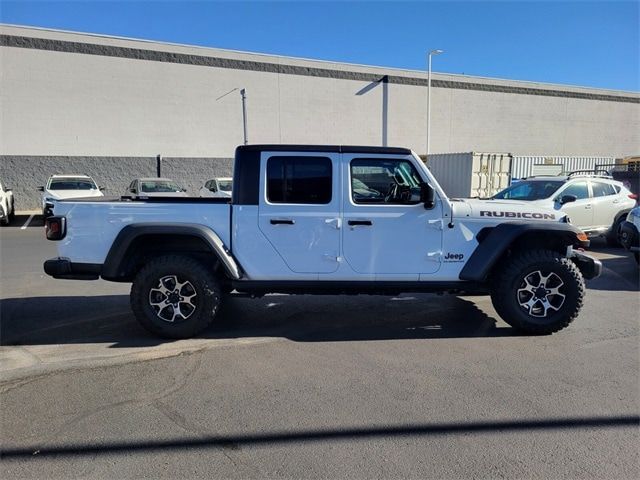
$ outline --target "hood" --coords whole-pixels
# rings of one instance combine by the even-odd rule
[[[454,199],[452,202],[454,217],[470,217],[489,221],[493,220],[497,223],[516,220],[525,221],[562,221],[566,215],[564,212],[545,208],[533,202],[525,202],[510,200],[493,200],[471,199]]]
[[[77,198],[98,197],[104,196],[103,192],[96,189],[90,190],[49,190],[45,191],[44,196],[47,198],[58,200]]]

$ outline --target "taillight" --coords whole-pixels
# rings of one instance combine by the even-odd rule
[[[46,238],[50,240],[59,240],[63,239],[66,234],[66,218],[62,216],[52,216],[45,219],[45,230]]]
[[[632,193],[628,195],[629,198],[635,200],[639,199],[638,198],[638,195],[634,193]]]

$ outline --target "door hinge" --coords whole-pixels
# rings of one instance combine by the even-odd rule
[[[443,223],[442,219],[436,219],[432,220],[428,220],[427,225],[438,230],[443,230]]]
[[[427,255],[427,260],[430,261],[441,262],[442,260],[442,251],[436,251],[432,252],[428,252]]]

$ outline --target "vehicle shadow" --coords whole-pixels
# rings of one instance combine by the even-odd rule
[[[24,214],[16,214],[11,220],[9,224],[10,227],[22,227],[26,225],[28,228],[35,227],[44,227],[44,218],[41,214],[35,215],[31,219],[27,225],[27,222],[32,215]]]
[[[323,342],[377,340],[457,338],[515,336],[515,330],[504,324],[498,326],[495,319],[487,315],[472,302],[458,297],[422,294],[413,296],[388,297],[366,296],[304,296],[270,295],[260,299],[229,297],[222,306],[214,324],[198,337],[202,339],[285,338],[299,342]],[[101,296],[11,298],[0,301],[0,344],[4,346],[97,343],[111,343],[110,348],[149,347],[171,342],[153,336],[140,327],[130,311],[128,295],[107,295]]]
[[[596,256],[602,262],[603,268],[602,276],[586,282],[588,289],[614,291],[640,291],[640,270],[632,254],[628,251],[621,247],[608,247],[604,241],[600,239],[594,239],[588,254]]]

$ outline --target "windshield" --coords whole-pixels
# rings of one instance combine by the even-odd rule
[[[95,184],[92,180],[87,178],[82,178],[67,177],[63,178],[57,178],[51,179],[48,190],[89,190],[97,188]]]
[[[163,193],[178,192],[182,191],[182,188],[172,181],[154,180],[148,181],[141,181],[141,191],[148,193]]]
[[[232,181],[230,180],[218,180],[218,184],[219,190],[226,192],[231,192],[232,188]]]
[[[564,183],[563,181],[553,180],[537,180],[533,181],[521,181],[503,190],[492,197],[494,199],[532,200],[538,200],[547,198],[553,195],[556,190],[561,187]]]

